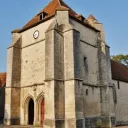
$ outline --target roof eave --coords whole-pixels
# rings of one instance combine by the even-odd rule
[[[52,14],[51,16],[45,18],[45,19],[38,22],[26,28],[24,28],[18,31],[17,33],[21,33],[25,31],[38,25],[41,23],[42,23],[54,17],[55,15],[56,14]],[[69,14],[70,18],[71,18],[75,20],[85,26],[97,32],[101,32],[100,31],[90,25],[87,24],[74,17],[70,15]]]
[[[49,17],[47,17],[44,19],[28,27],[22,29],[17,33],[21,33],[25,31],[38,25],[54,17],[56,15],[54,14],[50,15]]]
[[[85,22],[81,21],[78,19],[70,15],[70,19],[71,18],[83,25],[95,31],[96,32],[101,32],[99,30],[95,28],[90,25],[86,24]]]
[[[112,80],[115,80],[123,82],[128,83],[128,80],[123,80],[116,78],[112,77]]]

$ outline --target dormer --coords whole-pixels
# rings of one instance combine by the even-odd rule
[[[43,20],[48,14],[47,13],[43,11],[44,12],[42,12],[38,14],[39,18],[39,21]]]
[[[85,21],[85,17],[80,14],[81,15],[76,15],[76,18],[83,22]]]

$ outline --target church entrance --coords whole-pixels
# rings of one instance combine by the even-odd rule
[[[44,120],[44,98],[41,103],[41,123],[43,126]]]
[[[33,125],[34,119],[34,103],[32,99],[30,99],[28,106],[28,124]]]

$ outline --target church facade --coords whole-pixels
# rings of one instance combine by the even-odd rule
[[[112,84],[117,80],[113,82],[111,74],[111,65],[109,47],[105,40],[103,25],[99,23],[91,14],[87,19],[73,11],[70,7],[60,0],[52,0],[47,6],[22,28],[12,31],[12,36],[13,38],[12,43],[8,49],[7,70],[6,90],[5,105],[5,112],[4,121],[5,125],[27,125],[42,126],[45,128],[95,128],[100,126],[109,127],[112,125],[116,125],[116,114],[115,110],[117,102],[116,103],[117,96],[114,90],[116,89],[116,85]]]

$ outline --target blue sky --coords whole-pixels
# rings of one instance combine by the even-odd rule
[[[106,39],[108,44],[111,48],[111,53],[112,55],[121,53],[123,54],[127,54],[128,52],[128,44],[127,46],[128,40],[128,0],[122,0],[124,1],[118,0],[64,0],[68,5],[78,13],[81,14],[86,17],[90,14],[92,14],[96,17],[98,21],[104,24],[104,27],[106,35]],[[1,0],[0,7],[0,39],[1,37],[0,44],[0,72],[6,71],[7,47],[11,44],[11,31],[17,28],[21,28],[24,25],[35,15],[51,0]]]

